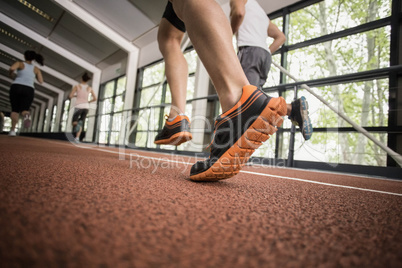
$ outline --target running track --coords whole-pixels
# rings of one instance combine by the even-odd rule
[[[187,179],[194,158],[132,150],[120,152],[118,148],[103,147],[85,144],[75,145],[68,142],[24,137],[11,137],[0,135],[1,160],[0,169],[0,267],[402,267],[402,181],[260,166],[247,166],[236,177],[215,183],[195,183]]]

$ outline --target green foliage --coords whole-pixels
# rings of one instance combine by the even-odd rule
[[[307,80],[371,70],[389,66],[390,46],[390,26],[385,26],[374,30],[337,39],[324,43],[295,50],[288,53],[288,70],[301,80]],[[288,43],[293,44],[340,31],[383,18],[390,16],[391,12],[391,0],[326,0],[290,14],[290,19]],[[351,119],[355,122],[367,126],[386,126],[387,122],[388,100],[388,78],[379,80],[363,81],[321,87],[314,90]],[[331,162],[379,165],[385,165],[385,154],[360,134],[322,133],[315,133],[309,145],[303,145],[306,147],[310,146],[325,151],[326,161]],[[314,127],[351,127],[325,105],[319,104],[314,107],[310,106],[310,112]],[[328,151],[324,145],[328,143],[334,145]],[[386,141],[386,137],[378,136],[381,140]],[[305,153],[298,158],[305,159]]]

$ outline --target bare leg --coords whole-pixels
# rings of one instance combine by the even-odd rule
[[[10,116],[12,121],[11,128],[12,132],[13,130],[14,132],[19,119],[19,113],[15,112],[11,112],[11,115]]]
[[[80,127],[79,130],[76,135],[76,139],[79,139],[82,131],[82,127]]]
[[[72,122],[72,126],[73,134],[76,126],[77,126],[78,122],[79,121],[74,121]],[[78,132],[77,131],[75,139],[76,138],[80,137],[79,136],[78,134],[77,136]]]
[[[172,106],[170,110],[169,118],[173,118],[177,115],[185,112],[186,98],[187,88],[188,66],[180,47],[184,34],[184,33],[172,25],[169,21],[162,17],[158,32],[158,40],[159,48],[165,60],[165,72],[168,83],[170,87],[172,98]]]
[[[203,1],[193,0],[172,0],[174,10],[178,16],[185,24],[190,38],[198,55],[206,68],[217,91],[223,111],[229,110],[240,99],[242,92],[242,87],[249,84],[249,83],[243,71],[233,47],[232,40],[232,31],[229,22],[218,3],[214,0],[207,0]]]

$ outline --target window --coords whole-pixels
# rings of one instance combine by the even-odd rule
[[[104,144],[119,144],[120,132],[122,128],[123,118],[124,101],[125,93],[126,77],[124,76],[117,79],[108,82],[103,85],[101,89],[101,98],[99,99],[98,114],[98,125],[99,123],[98,131],[98,142]]]
[[[51,132],[53,132],[57,131],[58,126],[56,126],[55,121],[56,119],[57,105],[54,105],[53,107],[52,114],[51,127],[50,125]]]
[[[64,103],[62,114],[61,125],[61,131],[63,132],[67,131],[67,123],[69,115],[70,104],[70,100],[68,98]]]
[[[158,146],[154,144],[154,139],[157,134],[163,127],[165,122],[164,115],[169,114],[171,102],[171,92],[164,76],[165,66],[164,62],[162,61],[144,68],[142,71],[142,83],[137,90],[135,103],[137,104],[134,113],[136,117],[138,117],[136,129],[134,131],[133,136],[135,147],[155,148]],[[187,61],[188,66],[187,97],[188,103],[184,112],[191,118],[192,110],[192,105],[190,100],[194,98],[195,78],[195,73],[197,66],[197,55],[194,49],[184,52],[184,56]],[[175,146],[167,146],[163,145],[163,149],[175,149]],[[186,145],[186,144],[178,146],[178,150],[184,150]]]
[[[390,58],[390,26],[377,29],[348,36],[290,51],[287,56],[288,62],[288,69],[292,74],[305,80],[309,80],[338,75],[353,73],[387,67],[389,66]]]
[[[290,14],[288,44],[290,45],[298,43],[351,28],[373,21],[374,21],[391,16],[391,4],[392,0],[373,0],[325,0],[294,12]]]
[[[273,56],[273,62],[283,65],[292,75],[310,86],[312,90],[353,121],[366,129],[382,143],[387,144],[388,135],[389,99],[391,89],[389,85],[390,81],[379,69],[390,67],[390,50],[391,30],[389,17],[391,13],[391,0],[380,1],[356,0],[326,0],[304,7],[305,3],[300,3],[300,10],[294,5],[291,10],[285,9],[269,16],[278,27],[288,29],[287,42],[282,50]],[[295,135],[294,156],[295,160],[331,163],[335,165],[339,163],[380,166],[386,166],[387,155],[377,146],[356,130],[332,110],[307,91],[298,87],[298,97],[305,96],[309,103],[309,110],[314,129],[312,140],[305,142],[298,130]],[[277,134],[277,139],[273,137],[256,151],[255,156],[288,159],[291,123],[286,117],[281,129]],[[269,95],[278,94],[284,97],[289,104],[294,98],[294,81],[284,75],[281,80],[277,67],[272,66],[264,89]]]

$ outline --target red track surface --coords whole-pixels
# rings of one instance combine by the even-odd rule
[[[235,178],[213,183],[196,183],[188,180],[189,169],[195,158],[166,155],[125,149],[125,160],[119,160],[119,149],[89,145],[74,145],[67,142],[28,138],[0,136],[1,159],[0,166],[0,267],[351,267],[402,267],[402,181],[397,181],[268,167],[247,167]]]

